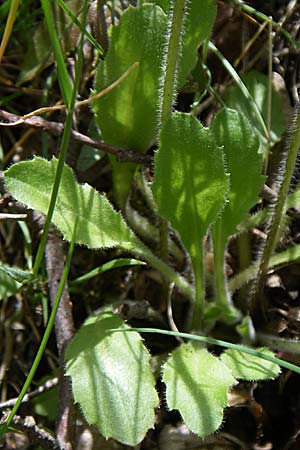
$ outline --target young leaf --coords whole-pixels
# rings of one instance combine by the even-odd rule
[[[128,328],[121,319],[116,316],[108,309],[93,317],[87,319],[67,349],[66,354],[66,374],[72,378],[72,385],[75,401],[79,403],[86,420],[90,423],[96,424],[103,436],[115,439],[127,445],[136,445],[142,440],[149,428],[154,426],[154,408],[158,406],[158,398],[155,388],[155,383],[150,366],[150,355],[144,346],[139,333],[106,333],[113,328]]]
[[[73,171],[65,165],[52,221],[63,234],[66,240],[71,240],[75,223],[78,218],[77,230],[75,242],[93,248],[106,248],[118,246],[127,250],[143,247],[141,243],[127,226],[120,213],[116,212],[105,196],[101,196],[98,192],[87,184],[81,185],[76,182]],[[5,182],[10,193],[17,199],[31,208],[47,213],[58,160],[54,158],[50,161],[37,157],[30,161],[23,161],[10,167],[5,173]]]
[[[126,78],[118,88],[113,90],[106,96],[94,102],[93,107],[96,117],[96,121],[101,130],[103,138],[107,143],[129,149],[144,151],[148,148],[155,137],[157,132],[157,108],[159,96],[159,87],[161,76],[161,66],[167,23],[167,17],[160,7],[150,4],[134,8],[130,7],[122,14],[119,24],[112,28],[110,44],[105,60],[100,62],[96,73],[95,90],[99,92],[117,79],[135,62],[139,62],[139,66]]]
[[[266,140],[265,134],[257,120],[257,119],[248,101],[245,97],[240,94],[240,90],[238,86],[232,86],[225,99],[227,105],[245,114],[248,118],[253,128],[253,133],[259,136],[261,144],[261,151],[263,154],[265,150]],[[267,116],[267,103],[268,81],[268,77],[261,73],[255,71],[251,71],[242,76],[242,79],[258,107],[266,124]],[[272,96],[271,122],[270,137],[271,145],[273,145],[280,140],[285,130],[284,119],[280,97],[273,89]]]
[[[228,349],[223,352],[221,356],[222,361],[231,371],[234,377],[250,381],[259,380],[263,380],[274,379],[279,375],[281,371],[280,367],[276,364],[262,359],[257,356],[255,356],[236,350],[232,349]],[[269,350],[265,348],[262,348],[257,351],[266,355],[274,356],[274,354]]]
[[[221,424],[223,417],[223,410],[227,405],[227,393],[229,388],[238,382],[232,375],[229,369],[217,358],[212,355],[206,350],[192,343],[182,345],[173,352],[163,368],[163,380],[166,385],[166,398],[169,409],[178,409],[190,430],[203,438],[217,430]]]

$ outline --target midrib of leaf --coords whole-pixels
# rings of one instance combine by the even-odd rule
[[[187,189],[192,200],[193,201],[194,211],[191,218],[186,218],[187,222],[190,219],[193,223],[193,227],[195,231],[193,234],[194,239],[192,245],[187,249],[190,255],[193,267],[195,279],[195,299],[193,308],[192,325],[191,323],[192,329],[201,329],[202,325],[204,308],[205,291],[204,286],[204,275],[203,252],[202,242],[203,236],[203,224],[200,218],[200,214],[198,213],[197,200],[195,193],[196,189],[194,182],[195,177],[191,173],[191,177],[187,177],[189,181]]]

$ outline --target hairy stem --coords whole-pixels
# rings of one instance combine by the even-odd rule
[[[172,110],[172,106],[176,95],[177,67],[180,51],[183,32],[184,16],[185,16],[186,0],[174,0],[173,6],[170,10],[170,31],[166,59],[164,66],[164,77],[162,85],[162,96],[160,118],[160,124],[162,125],[167,121],[171,114]]]
[[[251,306],[252,314],[254,318],[262,313],[265,318],[265,311],[266,307],[265,302],[261,299],[261,295],[265,278],[268,268],[270,259],[274,250],[281,227],[281,219],[284,212],[285,204],[298,152],[300,145],[300,103],[297,103],[295,107],[293,120],[289,132],[289,137],[287,141],[281,170],[282,170],[283,178],[279,190],[277,201],[275,205],[267,238],[263,251],[259,266],[258,276],[254,287],[251,302]]]
[[[204,273],[203,250],[203,242],[197,247],[197,257],[192,258],[195,280],[195,297],[192,314],[192,320],[191,329],[195,331],[196,330],[203,330],[204,312],[205,286],[204,281]]]

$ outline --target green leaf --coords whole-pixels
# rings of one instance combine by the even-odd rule
[[[179,89],[185,82],[187,77],[197,63],[199,46],[207,39],[209,39],[216,16],[216,0],[191,0],[187,2],[187,11],[184,30],[184,34],[181,52],[178,64],[178,83]],[[168,14],[172,3],[168,0],[155,0],[155,3],[161,7]]]
[[[119,85],[117,89],[112,90],[109,94],[93,103],[93,109],[96,116],[96,121],[101,130],[103,138],[107,143],[129,149],[144,151],[149,147],[155,138],[157,130],[157,111],[161,73],[162,58],[167,24],[167,16],[160,8],[154,5],[146,5],[135,8],[129,7],[121,16],[119,25],[112,27],[110,45],[105,60],[100,62],[96,72],[95,91],[100,91],[108,86],[122,75],[134,62],[139,62],[139,66]]]
[[[216,0],[193,0],[188,3],[188,12],[185,25],[185,31],[183,41],[181,56],[179,60],[178,87],[183,85],[188,75],[195,66],[198,58],[197,52],[199,47],[204,41],[209,39],[216,16]]]
[[[279,375],[281,371],[280,367],[275,363],[264,360],[257,356],[254,356],[237,350],[229,349],[223,352],[221,356],[222,362],[231,370],[234,377],[250,381],[259,380],[275,379]],[[256,350],[266,355],[275,356],[269,349],[261,348]]]
[[[253,128],[253,134],[257,134],[259,136],[261,144],[261,152],[264,153],[266,145],[266,138],[261,126],[258,122],[255,114],[247,99],[241,95],[240,88],[237,86],[232,86],[225,98],[226,105],[245,114],[248,118]],[[253,98],[266,123],[267,121],[267,103],[268,81],[268,77],[261,73],[252,70],[241,77],[249,92]],[[273,88],[272,95],[271,122],[270,136],[271,140],[271,145],[273,145],[280,140],[285,130],[283,111],[280,98]]]
[[[210,131],[202,126],[196,118],[184,113],[175,113],[166,123],[160,134],[159,149],[155,155],[155,175],[152,187],[155,199],[158,205],[160,214],[172,224],[173,228],[178,231],[184,244],[192,259],[196,257],[202,244],[202,238],[206,232],[209,225],[214,221],[224,205],[228,186],[228,179],[225,173],[222,151],[217,145]]]
[[[224,240],[236,232],[236,227],[240,223],[251,207],[255,205],[265,179],[261,174],[262,164],[262,156],[258,153],[259,147],[259,141],[250,124],[244,114],[228,109],[223,109],[216,116],[211,127],[212,132],[218,145],[223,146],[226,162],[226,168],[230,175],[230,187],[228,195],[228,200],[219,218],[222,237]]]
[[[159,6],[167,13],[168,13],[171,5],[171,2],[168,0],[155,0],[151,2],[154,3]]]
[[[74,280],[70,281],[69,284],[71,286],[77,285],[87,281],[94,277],[113,269],[128,266],[144,265],[145,263],[141,261],[131,258],[121,258],[113,260],[112,260],[96,268]]]
[[[15,277],[12,277],[10,273],[11,267],[5,265],[1,265],[0,268],[0,300],[12,296],[17,293],[20,288],[22,284],[16,281]]]
[[[0,272],[4,272],[5,273],[19,283],[23,283],[27,281],[29,281],[32,276],[32,273],[28,271],[25,271],[19,268],[6,265],[0,265]]]
[[[143,245],[125,223],[120,213],[116,212],[105,196],[101,196],[97,191],[87,184],[81,185],[76,182],[73,171],[65,164],[52,221],[63,234],[64,238],[70,241],[77,219],[76,243],[85,245],[90,248],[108,248],[118,246],[126,250],[131,251],[136,248],[144,249]],[[50,161],[37,157],[30,161],[24,161],[10,167],[5,173],[5,180],[7,188],[14,197],[31,208],[47,213],[58,160],[54,158]]]
[[[259,148],[259,140],[253,131],[248,120],[243,114],[233,110],[225,109],[219,112],[216,116],[211,127],[212,132],[218,145],[222,145],[226,160],[226,167],[230,175],[230,186],[227,202],[219,217],[212,227],[212,231],[214,254],[215,296],[221,313],[221,320],[230,323],[234,322],[241,316],[232,303],[227,287],[227,281],[224,274],[225,270],[225,250],[229,236],[233,234],[237,231],[237,226],[248,212],[250,208],[256,204],[258,196],[265,178],[261,176],[261,166],[262,160],[261,156],[258,152]]]
[[[108,309],[95,316],[88,318],[66,350],[66,374],[72,378],[72,385],[75,401],[79,403],[86,420],[90,423],[96,424],[103,436],[107,438],[113,438],[127,445],[137,445],[144,437],[149,428],[154,426],[154,410],[158,405],[158,398],[155,388],[155,383],[150,366],[150,355],[144,346],[139,333],[107,333],[111,328],[128,328],[121,319],[116,316]]]
[[[217,358],[212,355],[206,350],[192,343],[182,345],[173,352],[163,368],[163,380],[166,385],[166,398],[169,409],[178,409],[190,430],[203,438],[217,430],[221,424],[223,417],[223,410],[227,405],[227,393],[229,388],[237,382],[227,367]]]

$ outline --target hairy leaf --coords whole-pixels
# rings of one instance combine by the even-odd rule
[[[259,136],[261,144],[261,151],[264,152],[266,147],[266,136],[257,120],[256,116],[251,107],[247,99],[242,95],[238,86],[232,86],[225,99],[227,105],[243,113],[248,117],[253,128],[253,134],[257,134]],[[267,121],[267,107],[268,77],[261,73],[252,70],[241,77],[243,81],[257,105],[260,112],[261,112],[265,122]],[[271,141],[271,145],[273,145],[280,140],[285,130],[284,119],[280,97],[273,89],[272,94],[271,123],[270,136]]]
[[[209,39],[214,21],[216,16],[216,0],[192,0],[188,6],[188,13],[185,26],[185,30],[182,48],[182,52],[178,67],[178,82],[179,88],[184,83],[187,76],[195,66],[197,61],[197,51],[199,47],[204,41]]]
[[[229,388],[237,382],[227,367],[221,361],[199,346],[192,343],[182,345],[173,352],[163,368],[163,380],[166,385],[166,398],[169,409],[178,409],[190,430],[203,438],[217,430],[221,424],[223,417],[223,410],[227,405],[227,393]]]
[[[261,165],[262,161],[261,154],[258,153],[259,147],[259,138],[253,133],[253,129],[244,114],[228,109],[223,109],[216,116],[211,127],[212,132],[218,145],[223,146],[223,151],[225,155],[227,169],[230,175],[230,186],[227,202],[219,217],[212,227],[213,246],[214,250],[215,298],[218,304],[221,320],[225,321],[229,323],[236,321],[239,317],[239,312],[235,309],[230,297],[227,287],[227,282],[224,274],[225,270],[225,250],[229,236],[236,233],[238,225],[247,214],[251,207],[255,205],[260,191],[264,182],[264,178],[261,174]]]
[[[196,64],[197,60],[197,52],[200,45],[207,39],[209,39],[214,21],[216,16],[216,0],[191,0],[187,2],[187,12],[185,22],[183,41],[181,52],[178,62],[178,85],[180,89],[185,82],[187,77]],[[167,0],[155,0],[155,3],[162,7],[168,13],[172,2]]]
[[[143,248],[141,243],[127,226],[120,213],[116,212],[105,196],[101,195],[88,184],[81,185],[76,182],[73,171],[65,164],[52,221],[62,233],[66,240],[71,240],[76,221],[78,220],[76,237],[75,242],[93,248],[107,248],[117,246],[130,251],[136,248]],[[23,161],[10,167],[5,173],[5,180],[8,190],[15,198],[29,207],[40,211],[46,214],[48,210],[58,160],[54,158],[50,161],[37,157],[30,161]]]
[[[149,428],[154,426],[154,408],[158,406],[158,398],[155,388],[155,383],[150,366],[150,356],[143,344],[142,339],[138,333],[106,333],[112,328],[128,328],[121,319],[116,316],[110,311],[106,310],[95,316],[87,319],[67,349],[66,354],[66,372],[72,379],[72,385],[75,401],[79,403],[86,420],[90,423],[96,424],[103,436],[115,439],[127,445],[136,445],[142,440]]]
[[[229,349],[222,352],[221,359],[226,366],[231,370],[234,377],[250,381],[259,380],[275,379],[279,375],[281,371],[280,367],[276,364],[272,362],[267,361],[256,356],[251,355],[237,350]],[[262,349],[257,349],[257,351],[266,355],[275,356],[270,350],[265,348],[260,348]]]
[[[178,231],[185,246],[192,258],[196,258],[201,246],[202,238],[206,232],[208,227],[216,218],[224,204],[228,186],[228,178],[225,173],[222,151],[218,146],[209,130],[203,127],[197,119],[185,113],[175,113],[166,123],[160,134],[159,149],[155,155],[155,178],[152,186],[155,199],[158,205],[160,214],[166,219],[170,221],[174,229]]]
[[[161,67],[167,21],[167,17],[160,7],[153,5],[146,5],[135,8],[129,7],[121,16],[119,24],[112,28],[110,44],[105,60],[99,63],[96,76],[95,89],[98,93],[117,79],[135,62],[139,62],[139,66],[123,81],[117,89],[112,90],[109,94],[93,103],[93,109],[96,115],[96,121],[101,130],[104,140],[108,143],[130,149],[143,151],[147,149],[156,136],[157,128],[157,110],[159,95],[159,86],[162,73]]]
[[[217,114],[213,122],[211,129],[218,145],[223,147],[223,151],[225,155],[227,169],[230,175],[230,187],[228,195],[228,200],[219,219],[221,222],[222,235],[225,239],[236,232],[236,227],[255,204],[265,179],[261,174],[262,166],[262,156],[258,153],[259,147],[259,141],[246,117],[243,114],[233,110],[225,109]]]

